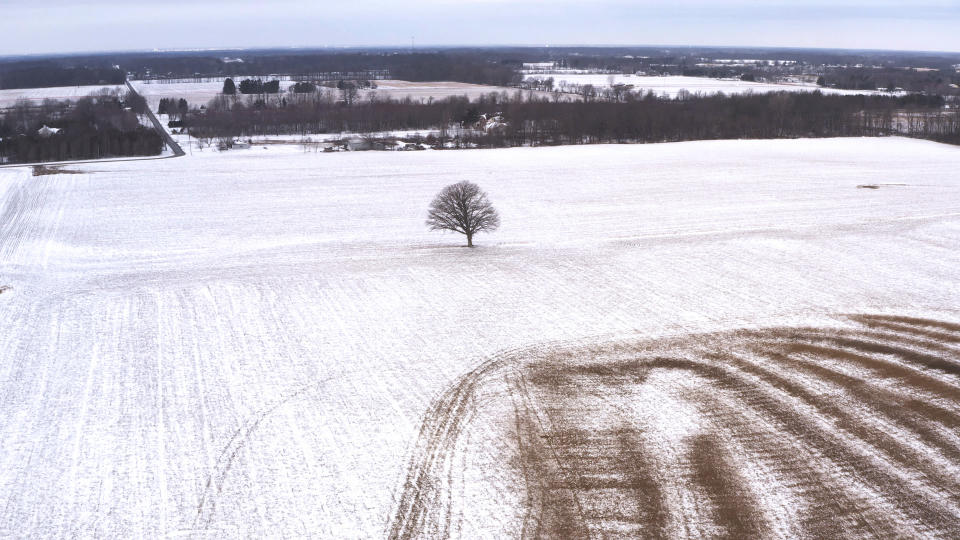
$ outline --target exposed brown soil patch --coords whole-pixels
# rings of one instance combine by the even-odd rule
[[[821,538],[960,537],[960,324],[907,317],[856,316],[848,329],[786,328],[741,331],[588,347],[557,346],[505,353],[463,377],[435,403],[426,417],[388,533],[391,538],[447,538],[461,535],[450,498],[458,477],[450,468],[471,466],[457,440],[469,430],[473,445],[511,439],[516,458],[503,465],[517,477],[513,489],[525,506],[516,535],[529,538],[792,537]],[[509,422],[484,424],[479,418],[510,418]]]
[[[57,166],[35,165],[32,169],[32,175],[35,176],[54,175],[61,174],[83,174],[85,173],[82,171],[62,168],[64,166]]]

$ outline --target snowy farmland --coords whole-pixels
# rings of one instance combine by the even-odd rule
[[[491,93],[509,92],[512,96],[518,89],[512,88],[455,82],[413,82],[397,80],[377,80],[377,89],[360,91],[359,95],[360,99],[369,99],[371,95],[378,99],[395,99],[400,100],[409,98],[415,101],[465,96],[472,100]],[[133,81],[133,85],[155,111],[161,98],[184,98],[193,106],[204,105],[221,93],[223,82],[172,83],[166,84],[151,81]],[[281,89],[285,90],[294,83],[281,81]],[[337,89],[324,88],[324,92],[332,92],[337,96]],[[533,92],[537,95],[548,96],[546,92]],[[524,95],[531,94],[525,91]]]
[[[490,150],[314,154],[277,146],[150,161],[72,165],[73,173],[32,176],[29,168],[0,169],[0,287],[0,373],[0,537],[303,537],[517,537],[523,533],[715,535],[820,536],[955,536],[960,528],[957,347],[960,319],[960,148],[922,141],[892,138],[705,142]],[[503,226],[468,250],[460,237],[426,231],[427,203],[442,186],[462,179],[481,184],[503,216]],[[738,497],[752,511],[745,517],[718,502]],[[646,453],[601,455],[589,452],[634,445]]]
[[[676,97],[682,89],[694,94],[710,95],[722,93],[729,95],[734,94],[782,92],[812,92],[818,90],[827,94],[855,95],[862,94],[877,94],[877,91],[868,91],[848,90],[818,87],[814,85],[752,82],[738,80],[680,76],[642,76],[627,74],[545,74],[529,75],[526,79],[540,79],[555,78],[554,88],[562,90],[567,86],[577,86],[592,85],[596,87],[607,87],[617,84],[633,85],[635,91],[652,92],[658,96]]]
[[[811,92],[817,90],[833,94],[875,94],[875,91],[860,91],[823,88],[811,85],[762,83],[694,77],[674,76],[659,77],[651,76],[589,74],[538,75],[526,77],[544,79],[550,77],[555,79],[555,89],[562,90],[568,85],[593,85],[597,87],[607,87],[612,83],[634,85],[634,90],[653,91],[656,95],[674,97],[683,89],[693,94],[711,95],[721,92],[726,94],[763,93],[780,91],[797,92]],[[506,93],[513,95],[519,89],[513,88],[454,82],[415,82],[396,80],[378,80],[376,89],[360,91],[360,99],[374,96],[378,99],[402,99],[409,98],[416,101],[445,98],[455,96],[465,96],[472,100],[491,93]],[[161,98],[184,98],[194,107],[205,104],[221,93],[223,82],[160,83],[153,81],[132,81],[133,85],[155,111]],[[550,92],[524,90],[522,95],[562,99],[565,97]],[[293,83],[283,80],[280,87],[285,89]]]
[[[8,89],[0,90],[0,108],[12,107],[19,100],[24,99],[37,104],[47,99],[69,101],[74,100],[106,90],[120,92],[125,91],[125,87],[121,85],[114,85],[102,86],[97,85],[93,86],[79,86],[21,89]]]
[[[415,101],[465,96],[472,100],[475,100],[491,93],[501,93],[506,92],[511,95],[517,92],[516,88],[453,82],[414,82],[394,80],[377,81],[377,87],[374,91],[377,98],[404,99],[409,98]],[[542,97],[551,95],[544,92],[533,92],[533,94]],[[371,91],[365,91],[363,95],[369,95]],[[529,91],[523,91],[524,95],[530,95]]]

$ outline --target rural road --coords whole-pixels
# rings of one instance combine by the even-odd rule
[[[170,147],[174,154],[174,157],[179,157],[185,155],[185,153],[179,145],[164,128],[157,117],[152,111],[148,105],[146,111],[150,118],[155,128],[165,140],[166,144]],[[134,88],[128,80],[125,83],[130,92],[139,96],[139,93]]]

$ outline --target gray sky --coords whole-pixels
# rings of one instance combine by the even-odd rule
[[[144,2],[137,0],[0,0],[0,55],[34,53],[120,50],[287,46],[408,46],[412,35],[420,45],[521,44],[525,45],[612,44],[770,46],[960,51],[960,0],[893,1],[889,0],[716,0],[343,0],[339,1],[167,0]]]

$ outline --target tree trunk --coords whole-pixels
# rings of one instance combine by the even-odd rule
[[[467,235],[468,247],[473,247],[472,240],[472,234],[468,233]]]

